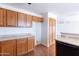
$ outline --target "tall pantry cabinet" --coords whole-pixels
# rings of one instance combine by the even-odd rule
[[[55,47],[56,44],[55,45],[56,34],[56,19],[52,18],[49,18],[47,14],[45,18],[44,17],[44,22],[42,24],[42,33],[41,31],[42,39],[42,44],[47,47],[49,47],[49,54],[47,55],[50,55],[55,56],[56,54],[56,50],[55,52],[56,48],[56,45]],[[47,17],[47,18],[46,19],[46,17]],[[51,49],[52,49],[52,50],[51,51]]]
[[[51,46],[54,42],[55,44],[56,34],[56,20],[52,18],[49,18],[49,23],[48,21],[49,29],[48,27],[49,35],[49,46]]]
[[[48,28],[49,26],[48,31],[49,33],[48,34],[49,46],[50,47],[49,50],[49,55],[56,55],[56,45],[55,41],[56,37],[56,19],[52,18],[49,18],[48,23]],[[52,49],[52,50],[51,51],[51,49]]]

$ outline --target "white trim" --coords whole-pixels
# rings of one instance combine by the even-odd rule
[[[46,47],[50,47],[47,45],[42,43],[40,43]]]

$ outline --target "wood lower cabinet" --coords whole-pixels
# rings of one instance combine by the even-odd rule
[[[34,37],[28,37],[30,38],[26,38],[16,39],[3,41],[0,41],[0,56],[18,56],[27,55],[27,53],[28,53],[33,50],[34,50],[34,45],[35,47],[34,42],[35,41]]]
[[[2,26],[6,26],[6,10],[1,8],[0,9],[0,24],[1,28]]]
[[[9,40],[5,41],[1,41],[0,44],[0,55],[3,56],[15,56],[16,54],[16,40]]]
[[[34,50],[34,45],[35,47],[34,42],[35,41],[34,37],[30,37],[28,38],[18,39],[17,42],[17,56],[25,55],[29,52]]]
[[[27,54],[29,52],[34,50],[34,48],[35,44],[34,46],[35,41],[34,37],[28,37],[30,38],[26,38],[17,40],[17,54],[18,56]]]
[[[28,52],[27,48],[28,50],[27,43],[28,42],[27,38],[23,38],[25,39],[21,39],[17,40],[17,55],[23,55],[27,53],[28,53]]]
[[[29,37],[28,40],[28,52],[32,51],[34,49],[35,43],[34,37]]]
[[[7,10],[7,23],[6,21],[7,25],[7,26],[14,27],[18,26],[17,25],[17,12],[13,11]]]

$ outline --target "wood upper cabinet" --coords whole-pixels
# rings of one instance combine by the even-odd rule
[[[33,21],[36,22],[43,22],[43,18],[39,17],[33,16]]]
[[[0,55],[3,56],[15,56],[16,54],[16,40],[8,40],[4,41],[1,41],[0,44],[0,53],[1,51]]]
[[[43,22],[43,18],[39,17],[38,16],[38,21],[41,22]]]
[[[26,19],[26,15],[22,13],[18,13],[18,27],[26,27],[27,26],[26,21],[27,23]]]
[[[17,25],[17,12],[13,11],[7,10],[7,26],[16,27]]]
[[[32,16],[31,15],[27,15],[27,24],[26,22],[27,26],[28,27],[32,27]]]
[[[34,45],[35,41],[34,37],[29,37],[27,38],[16,39],[10,40],[0,41],[0,56],[17,56],[15,55],[20,56],[27,54],[29,52],[34,50],[35,43]]]
[[[34,37],[29,37],[28,40],[28,52],[32,51],[34,49],[35,43]]]
[[[0,8],[0,26],[1,26],[5,27],[3,26],[10,27],[18,27],[16,26],[21,27],[32,27],[32,21],[37,22],[43,22],[43,18],[42,17],[32,16],[31,15],[22,13],[9,10]]]
[[[21,27],[32,27],[32,21],[37,22],[43,22],[43,18],[42,17],[32,16],[31,15],[22,13],[9,10],[0,8],[0,26],[1,26],[5,27],[3,26],[10,27],[18,27],[16,26]]]
[[[6,10],[1,8],[0,9],[0,26],[6,26]]]
[[[27,48],[28,50],[27,43],[28,39],[26,38],[22,39],[18,39],[17,42],[17,54],[18,56],[26,54],[28,52]]]
[[[18,13],[18,26],[21,27],[31,27],[32,25],[32,16],[31,15],[27,15],[22,13]]]

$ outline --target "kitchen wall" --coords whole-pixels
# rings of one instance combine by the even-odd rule
[[[44,19],[44,22],[42,23],[41,30],[41,43],[46,46],[48,46],[48,41],[47,43],[48,39],[48,33],[47,35],[48,31],[48,23],[47,25],[48,19],[48,13],[43,13],[42,15]]]
[[[35,35],[36,39],[36,44],[40,44],[41,42],[41,24],[43,24],[39,22],[37,23],[34,22],[33,25],[32,30],[33,28],[33,32],[31,32]]]
[[[28,33],[32,33],[32,28],[17,28],[11,27],[13,28],[9,27],[0,27],[0,35],[8,35],[15,34]]]
[[[68,15],[67,15],[59,17],[58,18],[57,30],[57,34],[60,35],[61,35],[61,32],[68,33],[70,33],[79,34],[79,13],[74,13],[76,14]]]

